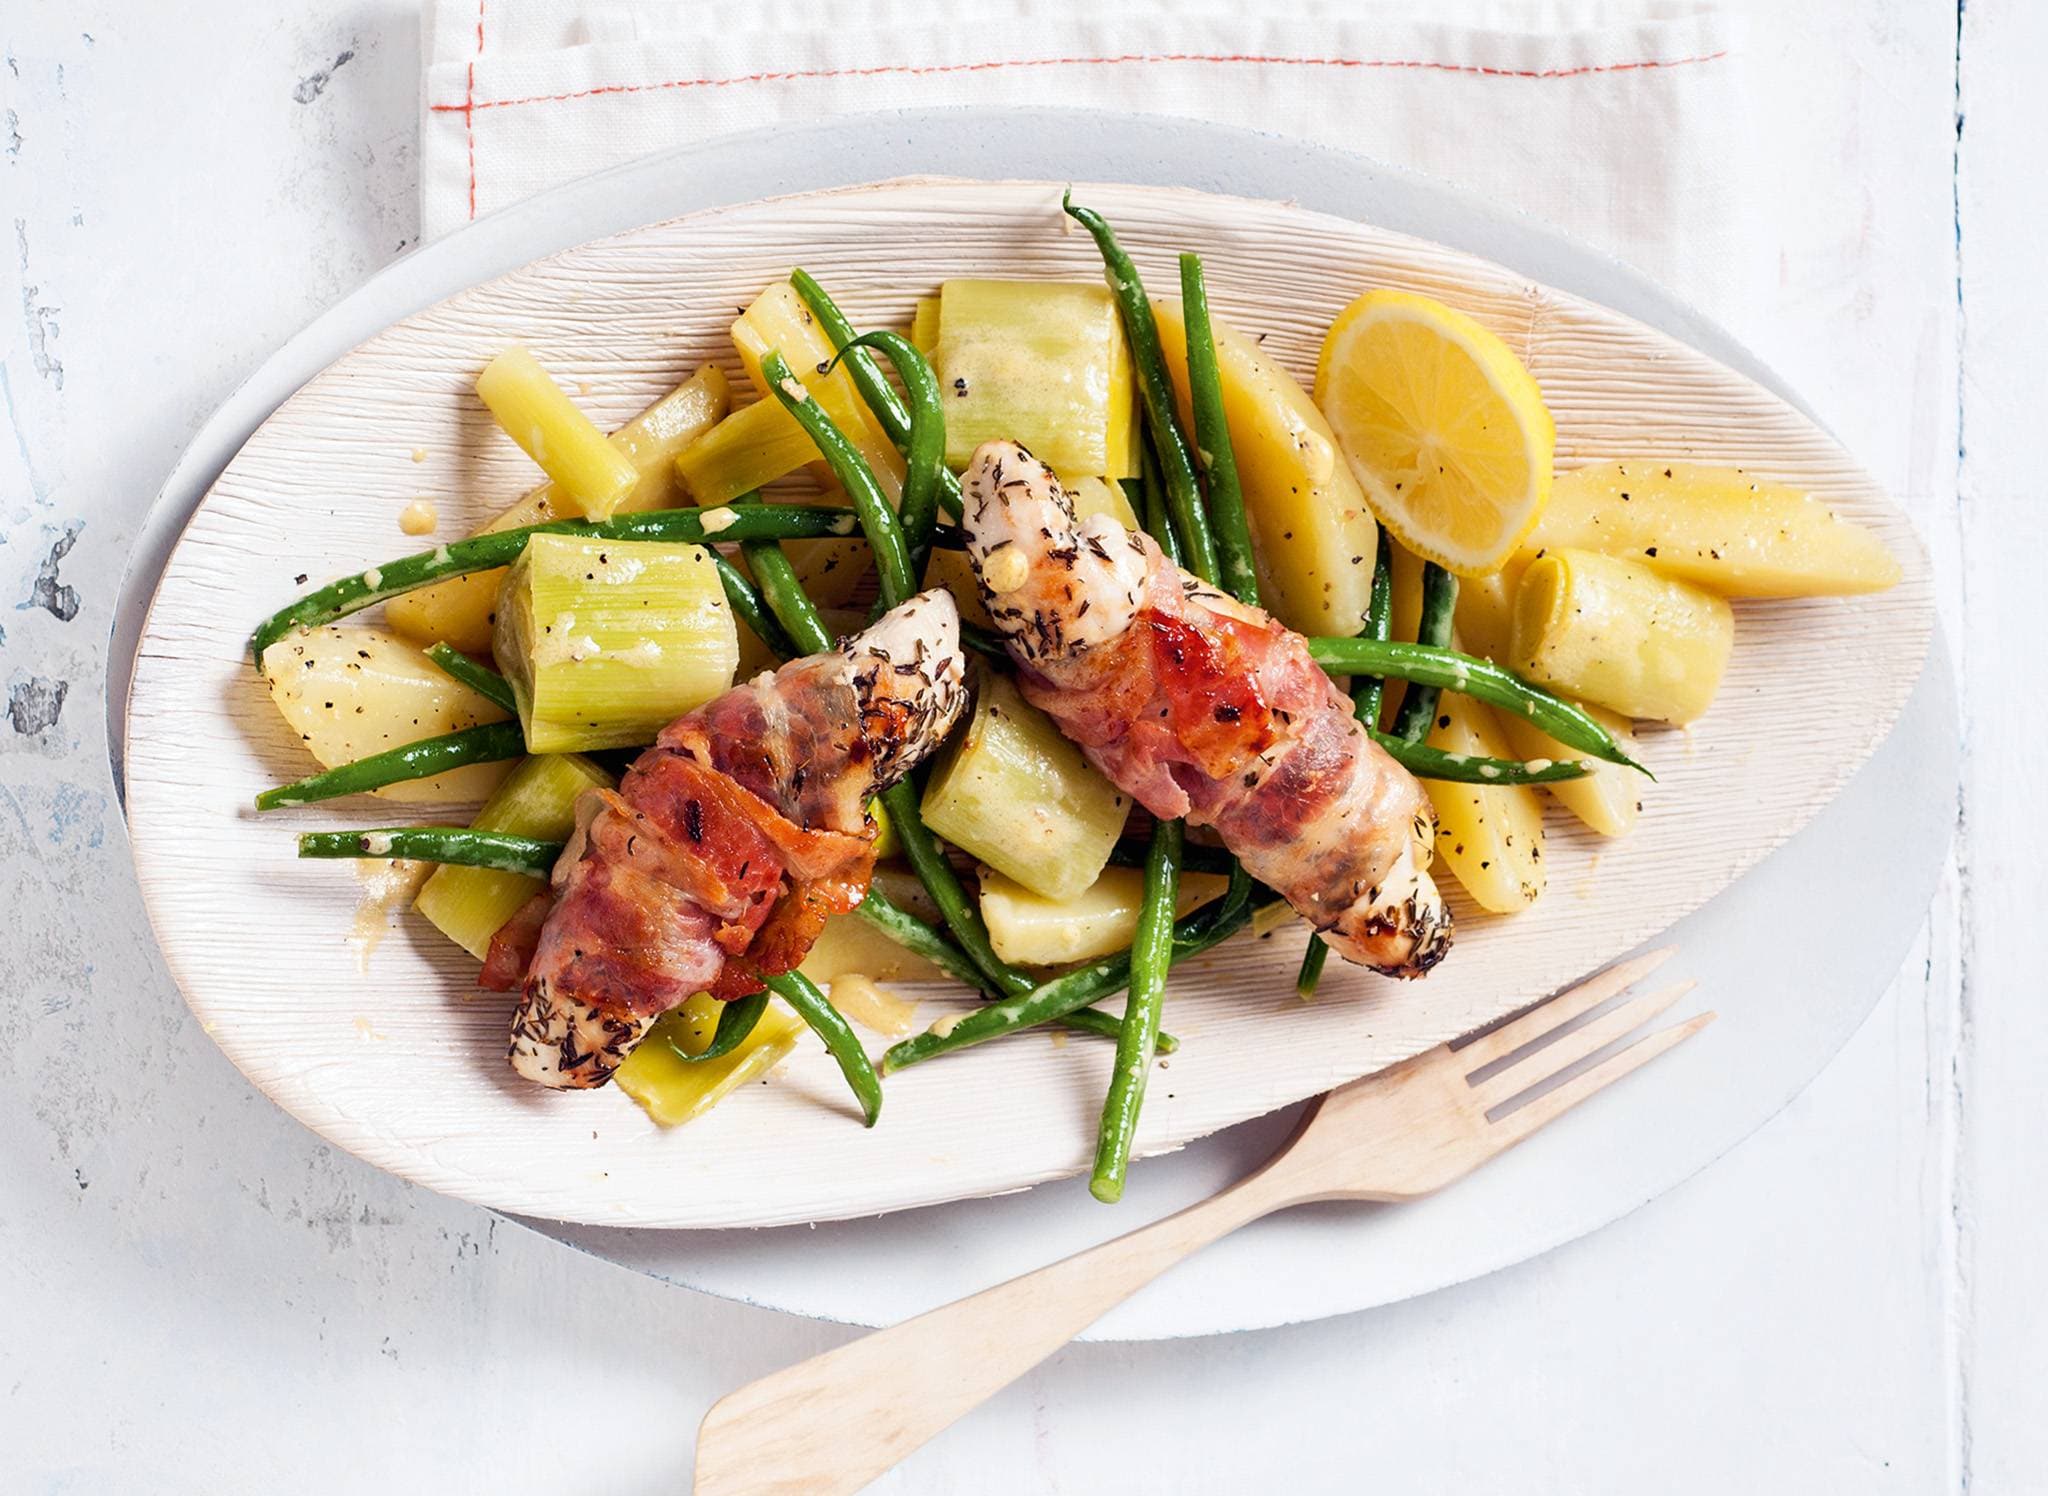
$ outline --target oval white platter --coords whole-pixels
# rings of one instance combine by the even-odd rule
[[[1025,1038],[892,1077],[883,1124],[870,1134],[853,1124],[822,1052],[679,1133],[656,1130],[621,1096],[554,1097],[518,1088],[503,1071],[503,1004],[470,996],[470,962],[410,921],[360,960],[357,882],[343,870],[293,859],[289,833],[313,825],[372,825],[410,817],[372,800],[260,820],[245,809],[255,790],[305,768],[242,654],[248,627],[297,585],[406,551],[395,515],[417,493],[437,495],[450,533],[520,493],[530,476],[468,394],[475,369],[504,342],[525,339],[578,386],[594,415],[621,420],[705,357],[730,362],[722,331],[734,308],[797,262],[821,276],[859,322],[902,321],[914,296],[953,274],[1093,278],[1093,250],[1059,220],[1056,185],[916,181],[737,205],[610,236],[499,278],[406,319],[337,362],[275,411],[212,486],[166,567],[137,654],[128,728],[127,794],[139,873],[166,957],[197,1015],[257,1085],[339,1145],[430,1187],[524,1215],[623,1226],[726,1226],[829,1219],[1004,1191],[1077,1170],[1086,1160],[1107,1057],[1100,1046]],[[1329,315],[1368,284],[1410,285],[1473,310],[1525,353],[1558,417],[1562,461],[1648,453],[1736,463],[1807,484],[1885,533],[1908,570],[1902,587],[1877,600],[1744,607],[1737,660],[1717,709],[1693,733],[1652,739],[1650,810],[1636,836],[1602,848],[1553,821],[1552,893],[1515,921],[1467,920],[1458,955],[1426,983],[1399,987],[1346,971],[1309,1007],[1290,994],[1298,935],[1228,948],[1177,983],[1171,1024],[1188,1045],[1156,1087],[1140,1146],[1153,1153],[1269,1111],[1482,1024],[1627,949],[1697,906],[1809,819],[1885,735],[1916,675],[1932,627],[1925,559],[1901,515],[1823,432],[1777,395],[1662,333],[1471,256],[1295,206],[1153,188],[1099,185],[1082,193],[1110,213],[1150,279],[1167,285],[1178,248],[1204,252],[1220,312],[1303,372]]]

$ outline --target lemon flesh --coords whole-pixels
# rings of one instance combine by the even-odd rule
[[[1327,336],[1317,370],[1315,396],[1375,513],[1405,547],[1465,577],[1489,574],[1509,558],[1540,515],[1551,485],[1556,430],[1536,382],[1506,344],[1472,318],[1428,297],[1382,289],[1358,298],[1336,318]]]

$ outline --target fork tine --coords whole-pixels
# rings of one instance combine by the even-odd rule
[[[1589,1097],[1703,1029],[1718,1015],[1709,1011],[1641,1039],[1560,1086],[1502,1117],[1486,1134],[1498,1151],[1518,1142]]]
[[[1648,1023],[1697,986],[1696,981],[1686,980],[1656,993],[1634,996],[1588,1023],[1533,1050],[1495,1074],[1473,1083],[1475,1094],[1482,1104],[1489,1107],[1499,1104],[1557,1074]]]
[[[1572,989],[1544,1000],[1500,1028],[1479,1037],[1456,1052],[1468,1066],[1467,1074],[1510,1054],[1600,1004],[1657,969],[1676,952],[1671,946],[1616,965]]]

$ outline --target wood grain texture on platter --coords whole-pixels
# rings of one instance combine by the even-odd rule
[[[257,817],[253,795],[310,767],[252,672],[244,646],[254,623],[312,583],[421,548],[398,529],[405,505],[430,496],[446,539],[461,534],[530,488],[533,470],[474,399],[475,372],[508,342],[527,342],[600,424],[618,425],[706,360],[744,384],[725,334],[735,311],[797,264],[817,275],[858,325],[907,325],[914,300],[953,276],[1097,280],[1094,245],[1059,214],[1060,184],[911,180],[707,211],[584,245],[457,295],[369,340],[298,391],[256,433],[206,496],[163,575],[144,634],[129,706],[128,811],[138,870],[159,941],[189,1004],[252,1082],[334,1143],[428,1187],[515,1213],[602,1224],[691,1227],[833,1219],[1010,1190],[1087,1167],[1111,1046],[1028,1034],[890,1076],[880,1126],[862,1130],[829,1056],[812,1040],[762,1084],[682,1129],[661,1130],[620,1093],[548,1094],[515,1079],[505,1064],[507,1000],[474,992],[475,962],[419,920],[362,910],[365,884],[344,867],[294,857],[298,830],[461,818],[362,798]],[[1313,1004],[1293,995],[1302,929],[1235,941],[1175,974],[1167,1021],[1184,1045],[1151,1084],[1138,1152],[1156,1153],[1398,1061],[1523,1006],[1636,945],[1706,901],[1807,821],[1884,738],[1919,671],[1934,622],[1926,557],[1903,514],[1827,434],[1774,394],[1657,331],[1458,251],[1277,203],[1166,189],[1086,184],[1076,195],[1107,213],[1151,286],[1170,293],[1179,250],[1203,254],[1215,310],[1306,381],[1330,318],[1364,289],[1391,285],[1443,298],[1499,333],[1530,366],[1557,421],[1559,465],[1637,456],[1733,465],[1802,485],[1882,535],[1906,571],[1898,588],[1870,598],[1738,604],[1736,653],[1714,708],[1688,732],[1648,732],[1645,813],[1632,836],[1606,843],[1556,814],[1548,822],[1549,893],[1528,914],[1489,919],[1451,890],[1462,937],[1451,958],[1424,982],[1396,984],[1333,960]],[[929,1020],[960,999],[939,989],[904,988]],[[1787,941],[1800,938],[1797,908],[1781,911]]]

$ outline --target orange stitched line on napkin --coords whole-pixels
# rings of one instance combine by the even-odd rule
[[[933,65],[892,64],[854,68],[772,71],[722,77],[700,77],[645,84],[617,84],[561,93],[482,101],[474,100],[474,62],[471,66],[471,95],[462,104],[430,105],[430,112],[461,112],[472,121],[474,111],[619,94],[712,87],[717,88],[753,83],[894,75],[921,76],[1026,68],[1166,63],[1195,63],[1334,68],[1402,69],[1483,76],[1549,80],[1599,74],[1674,68],[1717,61],[1729,55],[1725,49],[1710,54],[1547,69],[1513,69],[1421,59],[1392,59],[1241,54],[1134,54],[1012,59]],[[474,155],[472,130],[472,200],[474,195]]]
[[[476,27],[476,45],[467,70],[466,98],[462,110],[464,116],[468,158],[468,216],[473,221],[477,215],[477,178],[474,122],[476,65],[484,46],[484,16],[485,0],[478,0]]]

